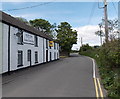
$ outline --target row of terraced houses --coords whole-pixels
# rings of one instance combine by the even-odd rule
[[[27,67],[36,65],[49,62],[55,60],[59,59],[59,45],[57,42],[53,41],[53,39],[49,36],[28,25],[9,15],[3,12],[0,12],[0,13],[2,16],[0,20],[0,61],[1,73],[4,73]]]

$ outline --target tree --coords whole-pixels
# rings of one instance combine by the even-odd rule
[[[95,34],[99,36],[100,36],[100,41],[102,46],[102,37],[104,36],[104,32],[101,30],[102,26],[101,22],[99,25],[100,30],[96,31]]]
[[[115,39],[115,38],[119,32],[118,31],[118,20],[116,19],[112,20],[108,20],[109,31],[110,35],[109,36],[111,40]]]
[[[100,37],[101,46],[102,44],[102,38],[104,35],[102,29],[100,32],[99,30],[94,33]]]
[[[47,20],[41,19],[34,19],[36,20],[31,20],[29,21],[31,25],[40,31],[41,31],[51,36],[52,38],[52,31],[53,25],[50,24]]]
[[[77,31],[72,29],[71,25],[69,23],[65,22],[61,22],[61,23],[62,24],[58,25],[58,29],[56,29],[57,35],[57,40],[58,40],[61,47],[61,50],[62,52],[67,54],[68,55],[69,55],[73,44],[75,44],[77,41]]]
[[[27,19],[21,17],[17,17],[15,18],[22,22],[28,25],[30,25],[30,24],[27,20]]]
[[[113,40],[113,38],[114,40],[119,32],[118,31],[118,19],[113,19],[115,20],[108,20],[108,27],[109,35],[109,39]],[[102,23],[102,27],[105,28],[105,20],[103,18],[101,25]]]
[[[108,20],[108,26],[109,36],[109,40],[115,40],[116,37],[119,32],[118,31],[118,20],[116,19],[112,20]],[[98,24],[100,29],[101,30],[96,31],[95,34],[99,36],[100,36],[101,44],[102,46],[102,37],[105,36],[105,35],[102,29],[105,28],[105,23],[104,18],[100,24]]]
[[[58,39],[57,38],[57,34],[56,30],[57,26],[56,23],[54,23],[51,28],[52,35],[54,40]]]
[[[90,46],[88,45],[90,44],[84,44],[86,45],[82,45],[81,49],[80,47],[80,52],[91,50],[94,49]]]

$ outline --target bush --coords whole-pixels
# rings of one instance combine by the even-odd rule
[[[99,71],[101,76],[102,82],[104,86],[104,88],[108,91],[108,95],[109,97],[117,99],[116,97],[120,98],[120,82],[119,84],[120,80],[120,39],[115,39],[117,40],[110,41],[106,44],[105,42],[101,47],[93,48],[91,48],[87,46],[87,49],[86,46],[81,46],[85,48],[81,48],[80,53],[82,55],[88,56],[91,57],[95,59],[99,67]],[[86,47],[86,50],[81,50],[84,49],[85,49]]]
[[[120,67],[120,60],[119,62],[120,56],[120,49],[119,44],[120,44],[119,40],[113,40],[115,41],[111,41],[106,44],[105,44],[102,46],[100,51],[99,54],[101,56],[100,59],[101,57],[101,62],[103,62],[105,66],[109,66],[111,68],[118,68],[119,67],[120,69],[119,65]]]

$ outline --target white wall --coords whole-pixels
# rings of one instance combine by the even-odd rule
[[[49,44],[49,40],[47,40],[48,48],[48,63],[50,60],[50,51],[49,48],[50,50]]]
[[[21,68],[30,66],[30,62],[28,61],[27,60],[27,51],[30,50],[31,50],[31,60],[32,58],[31,62],[32,60],[32,65],[37,65],[38,64],[43,63],[43,38],[37,36],[38,38],[38,47],[36,47],[33,45],[29,44],[25,44],[21,45],[17,44],[17,37],[13,34],[16,34],[18,31],[18,29],[14,27],[12,27],[11,30],[11,70],[15,70]],[[18,58],[17,54],[18,50],[22,50],[23,52],[23,66],[19,67],[17,67],[17,58]],[[38,63],[36,64],[35,61],[35,51],[39,52],[38,53]],[[24,31],[23,33],[25,33]],[[14,58],[13,56],[14,54]]]
[[[3,66],[3,72],[7,72],[8,70],[8,32],[9,26],[7,24],[3,24],[3,63],[2,68]]]
[[[60,58],[59,51],[59,44],[57,44],[57,48],[58,46],[57,51],[58,55],[57,56],[58,60]]]
[[[28,62],[27,59],[27,51],[30,50],[31,50],[31,62],[32,64],[31,65],[35,65],[42,63],[46,62],[46,39],[38,36],[37,35],[38,39],[38,47],[36,47],[33,45],[29,44],[25,44],[21,45],[17,44],[18,40],[18,38],[15,34],[18,32],[18,28],[11,26],[10,27],[10,71],[13,71],[18,69],[23,68],[30,66],[30,64],[29,60]],[[5,24],[3,24],[3,54],[4,52],[3,57],[0,61],[3,60],[3,73],[8,71],[8,32],[9,26]],[[24,66],[18,67],[18,50],[24,51],[23,52],[23,65]],[[55,58],[54,57],[54,52],[58,53],[56,52],[58,52],[57,48],[55,51],[53,46],[50,50],[49,47],[48,45],[48,62],[49,60],[50,62],[50,52],[52,52],[52,60],[57,59]],[[39,52],[38,53],[38,63],[36,64],[35,61],[35,51]],[[25,31],[24,31],[23,33],[29,33]],[[48,44],[49,46],[49,41],[48,39]],[[44,41],[44,45],[43,47],[43,43]],[[1,48],[0,51],[2,51]],[[33,35],[32,33],[31,35]],[[44,48],[44,52],[43,50]],[[57,54],[56,55],[57,58]]]
[[[42,64],[43,62],[43,38],[41,37],[39,37],[39,42],[38,40],[39,44],[39,56],[40,58],[39,59]]]
[[[0,21],[0,75],[2,72],[2,65],[3,63],[2,64],[3,52],[3,36],[2,27],[2,23]]]
[[[3,53],[2,55],[3,51],[3,36],[2,27],[2,23],[0,21],[0,99],[2,98],[2,74],[1,76],[2,72],[2,63],[3,65],[2,61]],[[1,17],[1,16],[0,15],[0,17]]]
[[[46,40],[47,39],[43,38],[44,44],[44,49],[43,53],[44,57],[44,62],[46,62]]]
[[[58,44],[54,42],[53,44],[53,47],[51,47],[51,49],[49,49],[49,52],[51,52],[52,53],[52,60],[56,60],[56,59],[59,59],[59,47],[57,48],[57,46],[60,46]],[[56,48],[54,49],[54,43],[55,43]],[[58,56],[57,56],[58,53]],[[56,53],[56,54],[55,54]],[[55,55],[54,54],[55,54]]]

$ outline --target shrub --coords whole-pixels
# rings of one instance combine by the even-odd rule
[[[101,76],[102,82],[104,86],[104,87],[108,92],[108,96],[112,98],[113,99],[115,98],[116,99],[120,98],[120,82],[119,84],[120,80],[120,39],[117,39],[110,41],[106,44],[105,42],[101,47],[94,48],[90,48],[87,44],[87,48],[86,46],[82,46],[81,51],[80,49],[80,54],[84,55],[89,56],[95,59],[99,67],[99,71]]]

